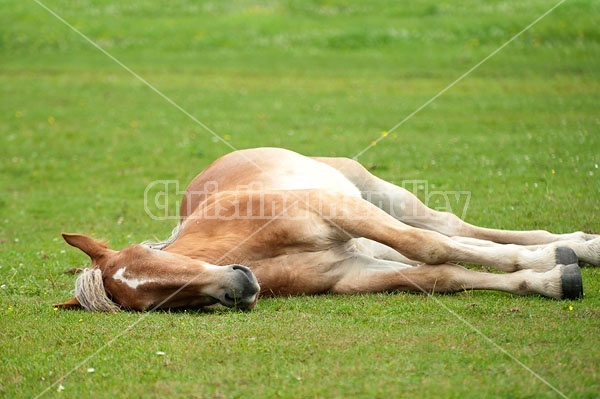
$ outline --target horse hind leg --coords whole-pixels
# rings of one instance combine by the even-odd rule
[[[531,254],[536,252],[539,254],[545,251],[549,254],[553,252],[556,260],[555,264],[566,264],[577,263],[578,260],[589,265],[600,265],[600,238],[584,241],[577,241],[573,240],[556,242],[551,244],[530,245],[524,246],[517,246],[513,244],[500,244],[490,241],[464,237],[450,237],[454,242],[471,247],[482,247],[490,249],[494,247],[500,249],[504,248],[508,251],[514,250],[522,254],[526,258],[533,256],[526,253],[528,252]],[[548,265],[538,262],[533,262],[530,267],[537,270],[547,270],[555,265]]]
[[[441,212],[430,208],[411,192],[404,188],[388,182],[375,176],[355,160],[343,158],[314,158],[319,161],[327,164],[337,169],[360,190],[363,198],[386,212],[398,220],[410,226],[433,231],[452,237],[459,236],[491,241],[504,244],[531,245],[570,242],[586,243],[596,239],[600,239],[600,235],[578,232],[563,234],[556,234],[543,230],[518,231],[494,229],[477,226],[466,222],[451,212]],[[600,253],[595,256],[600,258]]]
[[[524,246],[513,244],[496,244],[484,246],[465,244],[437,232],[410,227],[395,219],[384,211],[370,203],[361,199],[352,197],[344,197],[342,201],[337,201],[337,213],[333,219],[335,228],[347,236],[365,238],[388,246],[414,262],[433,265],[455,262],[493,267],[504,272],[512,272],[524,269],[531,269],[541,271],[548,271],[558,265],[556,251],[557,244],[542,246],[532,250]],[[579,245],[596,245],[595,241],[588,241]],[[353,219],[351,215],[362,215],[360,220]],[[575,251],[578,256],[580,248]]]
[[[364,255],[379,259],[397,262],[407,265],[415,266],[423,263],[408,258],[392,248],[388,246],[375,241],[360,237],[354,239],[354,246],[356,251]]]

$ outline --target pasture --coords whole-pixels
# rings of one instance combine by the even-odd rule
[[[146,212],[144,191],[155,180],[180,181],[179,191],[211,161],[235,148],[282,146],[309,155],[356,157],[377,176],[398,184],[409,182],[423,200],[439,201],[439,194],[456,190],[471,193],[468,203],[458,201],[453,209],[471,223],[503,229],[547,229],[560,234],[579,230],[600,233],[600,31],[597,24],[600,3],[595,0],[567,0],[468,75],[456,80],[557,4],[552,1],[412,1],[265,1],[80,2],[51,0],[41,2],[156,89],[150,88],[34,1],[2,2],[1,31],[0,218],[0,397],[13,397],[370,398],[557,398],[593,398],[600,392],[600,270],[583,267],[585,298],[580,301],[557,301],[535,296],[519,297],[493,292],[465,292],[454,295],[385,294],[261,299],[251,313],[220,308],[198,311],[105,314],[54,310],[51,304],[71,298],[75,277],[64,273],[67,268],[87,266],[88,258],[61,240],[60,231],[79,232],[110,240],[112,249],[168,235],[175,224],[177,188],[171,184],[165,217],[158,221]]]

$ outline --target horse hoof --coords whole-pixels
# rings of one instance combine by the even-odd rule
[[[575,263],[571,263],[573,264],[568,264],[563,267],[561,278],[562,294],[562,299],[579,299],[583,297],[583,287],[582,278],[579,266]]]
[[[570,248],[566,247],[557,247],[555,250],[556,260],[556,264],[559,265],[559,264],[566,265],[577,264],[578,260],[577,256],[574,251]]]

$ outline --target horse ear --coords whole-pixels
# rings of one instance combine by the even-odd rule
[[[56,308],[63,309],[83,309],[79,302],[76,298],[72,298],[72,299],[63,303],[52,305]]]
[[[97,241],[91,237],[81,234],[61,233],[66,242],[72,246],[78,248],[88,255],[93,261],[104,256],[113,251],[111,251],[106,243],[101,241]]]

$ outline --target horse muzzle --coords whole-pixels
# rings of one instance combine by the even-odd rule
[[[228,283],[222,294],[216,298],[222,305],[233,308],[248,310],[252,309],[256,304],[260,290],[259,284],[253,272],[248,268],[241,265],[231,265],[228,274]]]

